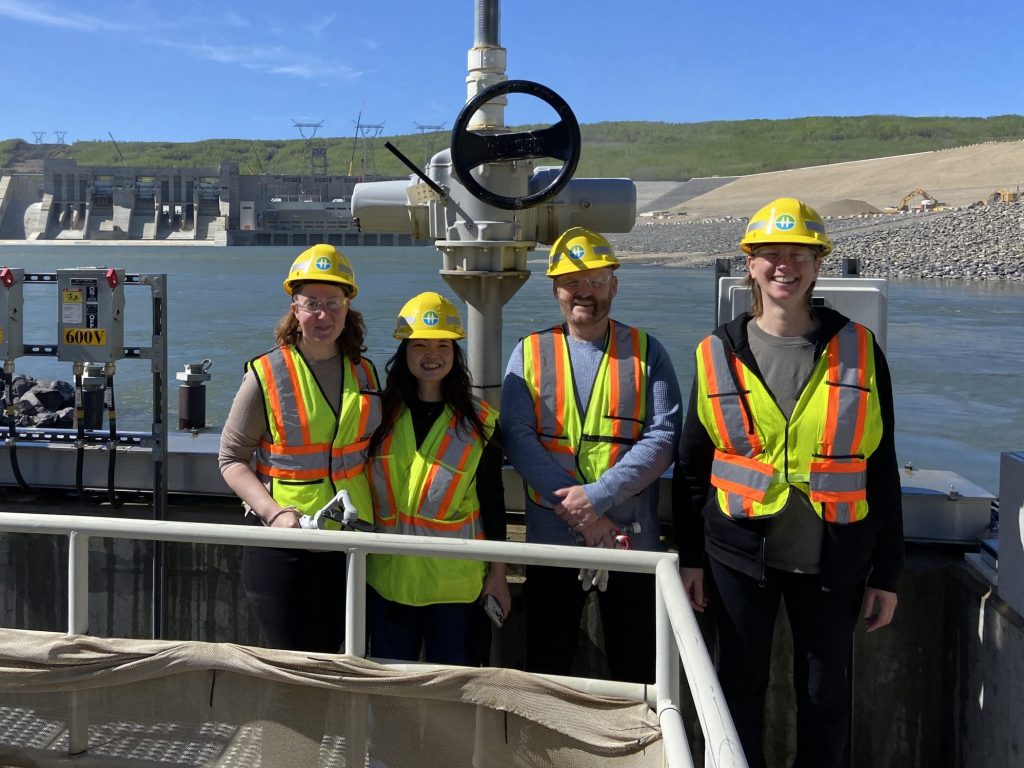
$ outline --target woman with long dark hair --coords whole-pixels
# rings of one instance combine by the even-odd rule
[[[394,336],[402,342],[388,364],[380,425],[370,440],[368,466],[374,500],[374,521],[382,532],[454,538],[505,540],[506,530],[501,467],[502,455],[495,436],[497,410],[472,395],[468,370],[458,341],[465,336],[457,308],[440,294],[429,292],[414,297],[401,309]],[[367,565],[370,653],[378,658],[432,662],[475,666],[485,663],[488,633],[481,601],[495,600],[503,616],[509,613],[511,600],[503,563],[410,556],[369,555]]]

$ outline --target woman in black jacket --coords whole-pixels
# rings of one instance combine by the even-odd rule
[[[695,611],[713,605],[716,668],[750,766],[763,766],[762,735],[774,623],[781,599],[785,604],[794,640],[794,683],[798,700],[796,766],[843,766],[848,747],[850,654],[853,633],[861,608],[869,633],[890,623],[897,605],[896,584],[903,560],[901,494],[894,442],[892,391],[887,363],[869,330],[828,308],[811,306],[810,297],[823,259],[832,249],[822,220],[814,210],[793,198],[779,198],[753,215],[740,246],[746,254],[754,310],[719,327],[697,347],[697,370],[685,421],[673,486],[675,531],[681,554],[684,587]]]

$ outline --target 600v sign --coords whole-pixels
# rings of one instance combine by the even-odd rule
[[[63,340],[65,344],[80,346],[105,346],[107,342],[107,331],[104,329],[69,328],[64,331]]]

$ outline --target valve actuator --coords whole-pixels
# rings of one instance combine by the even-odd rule
[[[124,285],[125,271],[121,269],[93,267],[57,269],[58,297],[58,359],[62,361],[90,363],[110,363],[123,358],[124,338]]]

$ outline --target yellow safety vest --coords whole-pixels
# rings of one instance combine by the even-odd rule
[[[262,439],[256,451],[256,473],[270,488],[272,496],[281,506],[294,506],[304,514],[311,515],[331,500],[338,490],[347,489],[361,520],[372,521],[372,497],[364,470],[365,454],[370,438],[381,419],[377,377],[372,365],[366,358],[357,363],[344,358],[342,397],[339,412],[334,412],[302,355],[292,346],[281,346],[249,362],[262,389],[271,440]],[[339,524],[329,521],[328,528],[339,528]]]
[[[647,357],[648,337],[644,331],[611,321],[604,353],[583,418],[577,407],[571,362],[564,329],[560,326],[528,336],[522,341],[524,378],[534,403],[536,429],[539,440],[571,479],[583,484],[595,481],[617,462],[641,437],[647,413]],[[540,506],[548,506],[533,488],[526,486],[530,500]]]
[[[729,517],[740,519],[772,516],[784,508],[793,486],[806,494],[820,517],[835,524],[861,521],[868,513],[866,494],[867,459],[879,445],[882,433],[882,418],[876,389],[873,336],[865,327],[850,321],[828,342],[795,406],[788,422],[761,380],[746,367],[737,356],[727,351],[721,338],[713,335],[703,339],[697,350],[698,415],[716,447],[711,476],[720,510]]]
[[[480,539],[484,537],[476,488],[476,474],[486,441],[457,427],[458,419],[450,406],[446,406],[418,449],[411,414],[403,407],[391,432],[382,443],[378,453],[369,459],[368,468],[374,499],[374,520],[381,532],[462,539]],[[414,556],[371,555],[367,559],[367,582],[386,599],[415,606],[443,603],[468,603],[477,600],[482,589],[486,568],[483,562]],[[498,412],[485,402],[473,399],[487,436],[492,435]]]

